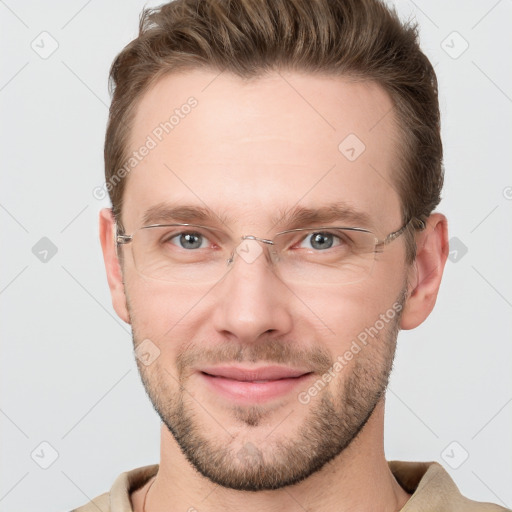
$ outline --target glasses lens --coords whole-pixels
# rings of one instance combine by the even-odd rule
[[[166,281],[179,283],[183,282],[204,284],[218,280],[224,273],[228,271],[227,260],[229,256],[225,237],[219,232],[196,226],[180,226],[153,226],[140,229],[135,233],[132,244],[132,252],[135,265],[138,271],[143,275],[150,278]]]
[[[361,281],[371,274],[375,259],[376,237],[370,232],[356,229],[324,228],[318,228],[309,230],[283,233],[276,237],[277,250],[280,255],[280,272],[284,281],[316,284],[347,284]]]
[[[355,229],[325,228],[291,231],[279,234],[274,238],[274,245],[268,247],[274,256],[275,272],[286,282],[317,284],[347,284],[360,281],[371,274],[375,259],[375,248],[376,238],[372,233]],[[198,226],[184,226],[156,226],[139,229],[135,234],[131,243],[134,262],[137,269],[144,276],[159,280],[179,283],[204,284],[218,281],[229,269],[228,260],[233,253],[233,247],[229,242],[229,237],[221,232],[211,230]],[[246,263],[252,263],[251,259],[243,258]]]

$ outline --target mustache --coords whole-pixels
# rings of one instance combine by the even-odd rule
[[[238,363],[268,363],[307,368],[313,372],[323,374],[332,366],[333,362],[328,351],[320,347],[310,348],[300,347],[300,345],[292,340],[273,339],[269,338],[262,341],[257,341],[252,344],[241,345],[240,343],[224,344],[214,347],[208,347],[195,343],[188,344],[177,357],[177,368],[180,376],[188,369],[199,366]]]

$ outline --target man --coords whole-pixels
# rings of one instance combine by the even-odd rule
[[[77,511],[243,510],[316,511],[505,510],[498,506],[464,499],[439,463],[386,462],[383,446],[384,401],[399,329],[414,329],[426,319],[434,307],[448,251],[446,217],[433,211],[439,202],[443,179],[437,84],[433,68],[418,46],[416,28],[402,25],[394,13],[376,0],[178,0],[142,15],[139,36],[118,55],[110,71],[114,91],[105,146],[106,181],[113,207],[100,212],[101,240],[114,309],[132,328],[137,363],[146,391],[162,421],[160,463],[122,473],[111,489]]]

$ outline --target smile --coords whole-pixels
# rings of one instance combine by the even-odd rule
[[[284,367],[273,366],[254,369],[246,369],[238,367],[219,367],[202,369],[199,373],[200,378],[211,391],[232,401],[243,403],[259,403],[285,396],[301,385],[312,376],[313,372],[302,369],[295,369]]]

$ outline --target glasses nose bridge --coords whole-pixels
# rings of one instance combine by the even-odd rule
[[[261,242],[265,244],[271,245],[275,245],[275,243],[273,240],[257,237],[253,235],[243,235],[245,236],[241,236],[241,240],[248,240],[246,239],[255,240]]]
[[[258,237],[254,235],[244,235],[240,237],[241,243],[245,240],[253,240],[261,243],[267,246],[270,245],[275,246],[276,244],[274,240]],[[237,248],[241,245],[239,244],[232,249],[231,255],[227,262],[229,264],[233,263],[235,255],[237,252]],[[269,250],[268,253],[270,256],[271,263],[275,263],[274,251]]]

